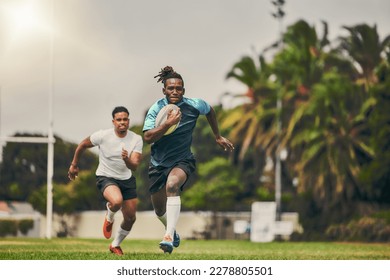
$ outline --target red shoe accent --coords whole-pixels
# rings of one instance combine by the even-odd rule
[[[113,248],[111,244],[109,247],[109,249],[111,252],[112,253],[117,254],[115,255],[122,256],[123,254],[123,252],[120,246],[114,247]]]
[[[103,226],[103,234],[106,239],[109,239],[111,237],[112,231],[113,222],[110,222],[105,218]]]

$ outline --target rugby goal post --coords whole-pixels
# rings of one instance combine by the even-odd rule
[[[53,130],[53,106],[54,84],[54,33],[53,28],[54,24],[54,0],[50,1],[50,16],[49,41],[49,91],[48,104],[49,112],[48,135],[47,137],[2,137],[0,132],[0,146],[3,142],[32,143],[48,143],[47,176],[47,196],[46,219],[46,238],[51,240],[52,234],[53,206],[53,196],[52,192],[53,188],[52,182],[54,170],[54,146],[55,140]],[[0,85],[0,108],[1,106],[1,87]],[[1,117],[0,119],[0,126],[1,124]]]

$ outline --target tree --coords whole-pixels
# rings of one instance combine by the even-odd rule
[[[382,55],[389,46],[390,44],[390,35],[385,38],[381,41],[375,24],[372,28],[366,24],[360,24],[352,27],[344,26],[342,27],[350,33],[349,36],[340,36],[339,39],[340,42],[338,47],[340,51],[344,51],[347,56],[361,68],[357,71],[361,73],[363,80],[362,82],[367,88],[377,82],[377,77],[374,71],[376,67],[383,61]]]
[[[3,160],[0,165],[0,200],[7,200],[27,201],[28,198],[33,192],[38,191],[47,184],[47,146],[43,144],[27,143],[7,143],[3,151]],[[54,146],[54,174],[53,178],[54,184],[65,184],[69,181],[67,174],[70,163],[77,145],[69,143],[56,136],[56,142]],[[97,164],[97,156],[88,150],[80,161],[79,166],[85,170],[93,170]],[[15,136],[41,136],[43,135],[17,134]]]
[[[360,49],[347,44],[342,45],[343,48],[332,49],[329,41],[327,24],[323,21],[323,37],[318,36],[316,29],[301,19],[288,27],[283,36],[283,49],[276,53],[270,63],[257,63],[246,58],[235,64],[229,75],[248,86],[248,96],[255,96],[248,103],[233,109],[222,123],[226,127],[231,126],[231,135],[236,137],[246,153],[255,151],[259,148],[264,150],[267,155],[273,155],[277,146],[276,121],[280,115],[282,122],[281,130],[282,148],[288,148],[288,157],[284,165],[284,179],[295,177],[299,178],[297,190],[307,205],[301,209],[312,211],[313,225],[321,226],[317,230],[322,230],[330,221],[340,221],[358,213],[359,206],[372,198],[381,196],[388,197],[388,168],[386,151],[376,160],[381,150],[387,151],[388,141],[387,129],[382,128],[389,122],[385,110],[388,87],[386,78],[389,62],[383,63],[383,54],[389,55],[388,36],[381,43],[375,29],[358,26],[349,28],[352,36],[342,37],[344,41],[368,46]],[[364,185],[361,180],[361,171],[364,166],[371,175],[374,169],[381,171],[374,176],[365,176]],[[282,111],[273,110],[276,106],[276,95],[282,99]],[[374,140],[373,131],[382,136]],[[366,77],[367,82],[362,83],[362,76]],[[270,89],[270,94],[266,94],[265,88]],[[375,183],[374,187],[369,186],[369,182]],[[380,64],[381,70],[377,71]]]
[[[382,204],[387,204],[390,200],[390,141],[389,143],[390,135],[390,110],[390,50],[387,50],[387,60],[383,61],[377,70],[378,83],[372,87],[372,92],[371,96],[375,99],[375,104],[367,118],[372,137],[370,137],[370,145],[373,149],[375,153],[375,157],[365,165],[360,176],[360,178],[365,187],[367,194],[367,199],[377,201]]]
[[[93,171],[81,171],[76,181],[70,181],[66,184],[54,184],[53,191],[53,211],[58,214],[69,214],[81,211],[92,210],[97,210],[104,209],[104,200],[96,187],[96,177]],[[28,200],[34,207],[34,208],[42,213],[46,213],[46,190],[47,186],[43,185],[39,189],[32,192]]]
[[[249,89],[244,95],[248,98],[248,103],[233,109],[222,123],[222,128],[232,127],[230,135],[239,151],[239,162],[243,163],[246,153],[250,151],[255,165],[252,183],[257,181],[256,188],[263,171],[267,157],[275,159],[276,150],[280,148],[280,140],[285,133],[284,128],[297,108],[308,100],[311,86],[320,80],[323,70],[323,61],[322,50],[329,42],[327,38],[327,26],[324,22],[324,35],[320,41],[314,28],[302,20],[289,27],[283,37],[283,49],[276,54],[272,63],[267,64],[262,54],[259,58],[259,62],[255,62],[251,57],[245,57],[235,64],[228,74],[226,78],[234,78],[246,85]],[[287,166],[282,164],[284,185],[292,185]],[[277,107],[277,99],[281,100],[283,110]],[[289,151],[292,156],[294,151]],[[249,168],[241,168],[246,171]]]
[[[253,196],[259,185],[259,180],[266,162],[266,151],[267,147],[274,144],[273,139],[275,132],[273,128],[273,124],[275,120],[275,112],[276,96],[270,76],[272,72],[269,66],[266,62],[263,56],[259,56],[256,63],[251,57],[245,56],[239,62],[235,63],[227,75],[227,78],[233,78],[245,84],[248,88],[247,92],[236,96],[241,97],[243,96],[247,98],[248,102],[241,106],[234,108],[223,114],[221,122],[221,128],[229,132],[229,137],[235,144],[235,152],[233,162],[238,165],[240,171],[245,182],[245,197]]]
[[[320,207],[326,212],[333,210],[337,205],[337,211],[348,210],[352,202],[362,198],[364,192],[358,181],[362,157],[372,157],[373,153],[360,133],[360,129],[364,129],[364,125],[361,121],[362,117],[362,106],[365,101],[364,92],[349,80],[342,77],[335,73],[327,73],[319,84],[313,86],[311,100],[294,113],[288,128],[287,136],[290,140],[291,149],[300,149],[300,160],[296,162],[296,169],[299,179],[298,191],[311,193]]]
[[[239,160],[242,161],[250,146],[254,146],[256,150],[262,151],[264,146],[270,143],[264,132],[268,130],[273,121],[273,115],[275,114],[274,105],[276,99],[274,86],[270,79],[271,71],[263,56],[259,55],[258,60],[259,67],[257,67],[253,59],[247,56],[242,58],[239,62],[235,63],[232,68],[227,74],[227,78],[233,78],[245,84],[248,88],[247,92],[239,96],[246,96],[249,102],[230,111],[228,117],[223,121],[221,126],[224,128],[234,127],[231,131],[230,136],[240,151]]]

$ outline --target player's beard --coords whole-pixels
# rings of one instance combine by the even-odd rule
[[[120,135],[124,135],[126,134],[128,130],[128,126],[122,126],[117,128],[117,133]]]

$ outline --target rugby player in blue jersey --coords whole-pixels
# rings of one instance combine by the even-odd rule
[[[145,142],[151,144],[151,160],[149,168],[149,174],[150,184],[149,189],[154,210],[159,220],[164,224],[166,231],[162,240],[159,244],[160,248],[165,252],[171,253],[174,247],[178,247],[180,243],[180,238],[176,231],[176,226],[180,215],[181,203],[180,195],[184,185],[191,174],[195,171],[196,161],[191,151],[192,133],[195,127],[197,119],[200,115],[205,115],[215,137],[216,143],[222,147],[225,151],[231,151],[235,148],[230,141],[220,135],[215,112],[213,108],[204,100],[197,98],[190,98],[184,97],[185,91],[183,78],[169,66],[165,66],[155,78],[158,78],[157,82],[163,82],[163,87],[162,91],[165,96],[154,103],[150,108],[146,116],[143,129]],[[155,122],[158,112],[168,104],[174,104],[178,106],[180,110],[168,112],[167,120],[159,126],[155,128]],[[173,133],[164,135],[171,126],[180,123]]]

